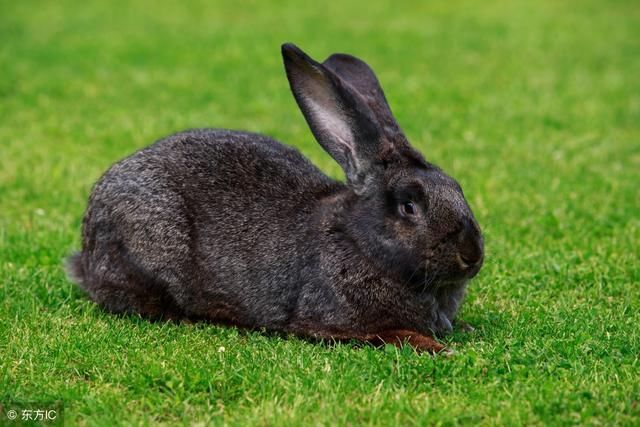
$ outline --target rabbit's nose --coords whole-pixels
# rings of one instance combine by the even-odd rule
[[[474,270],[476,274],[483,260],[483,241],[478,227],[473,220],[465,220],[463,228],[459,234],[458,259],[458,263],[463,270]]]

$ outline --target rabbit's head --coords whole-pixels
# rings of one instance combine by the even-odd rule
[[[312,59],[294,45],[284,44],[282,50],[286,72],[294,95],[315,137],[322,146],[342,167],[353,194],[345,203],[344,220],[348,226],[346,230],[360,250],[382,268],[401,275],[405,281],[418,289],[427,290],[453,283],[463,282],[477,274],[483,261],[483,241],[480,229],[465,199],[459,184],[436,166],[425,161],[421,154],[412,148],[393,116],[376,76],[366,63],[350,55],[334,54],[321,64]]]

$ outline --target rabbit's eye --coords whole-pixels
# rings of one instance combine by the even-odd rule
[[[403,216],[415,215],[416,211],[416,207],[412,201],[407,201],[400,204],[400,211]]]

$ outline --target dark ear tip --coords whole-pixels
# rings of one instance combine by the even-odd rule
[[[349,54],[343,53],[334,53],[325,60],[324,62],[351,62],[356,61],[359,59]]]
[[[313,71],[317,72],[322,69],[322,65],[318,63],[310,57],[308,55],[295,45],[291,43],[284,43],[281,47],[282,55],[286,70],[293,69],[305,69],[309,71],[313,70]]]
[[[302,50],[298,48],[295,44],[291,43],[284,43],[281,47],[282,56],[286,60],[292,60],[301,59],[306,56]]]
[[[355,67],[354,71],[361,71],[366,70],[373,74],[373,70],[362,60],[352,55],[344,53],[334,53],[326,59],[322,64],[330,68],[343,67]]]

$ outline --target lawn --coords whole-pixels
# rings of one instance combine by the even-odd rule
[[[315,6],[282,2],[181,2],[73,1],[37,2],[0,0],[0,402],[7,409],[19,403],[63,401],[68,425],[166,424],[293,425],[324,424],[553,424],[640,424],[640,9],[636,1],[444,2],[321,2]],[[319,60],[338,50],[361,56],[376,70],[400,124],[416,148],[459,180],[485,234],[487,259],[483,270],[472,282],[460,316],[477,328],[471,333],[457,332],[442,340],[457,353],[453,357],[419,355],[408,349],[359,347],[349,344],[326,345],[203,324],[151,323],[135,317],[117,317],[101,312],[66,279],[62,259],[80,246],[80,224],[91,186],[111,163],[169,133],[195,127],[225,127],[265,133],[298,148],[331,176],[343,179],[339,168],[314,140],[289,91],[278,48],[283,41],[293,41]]]

